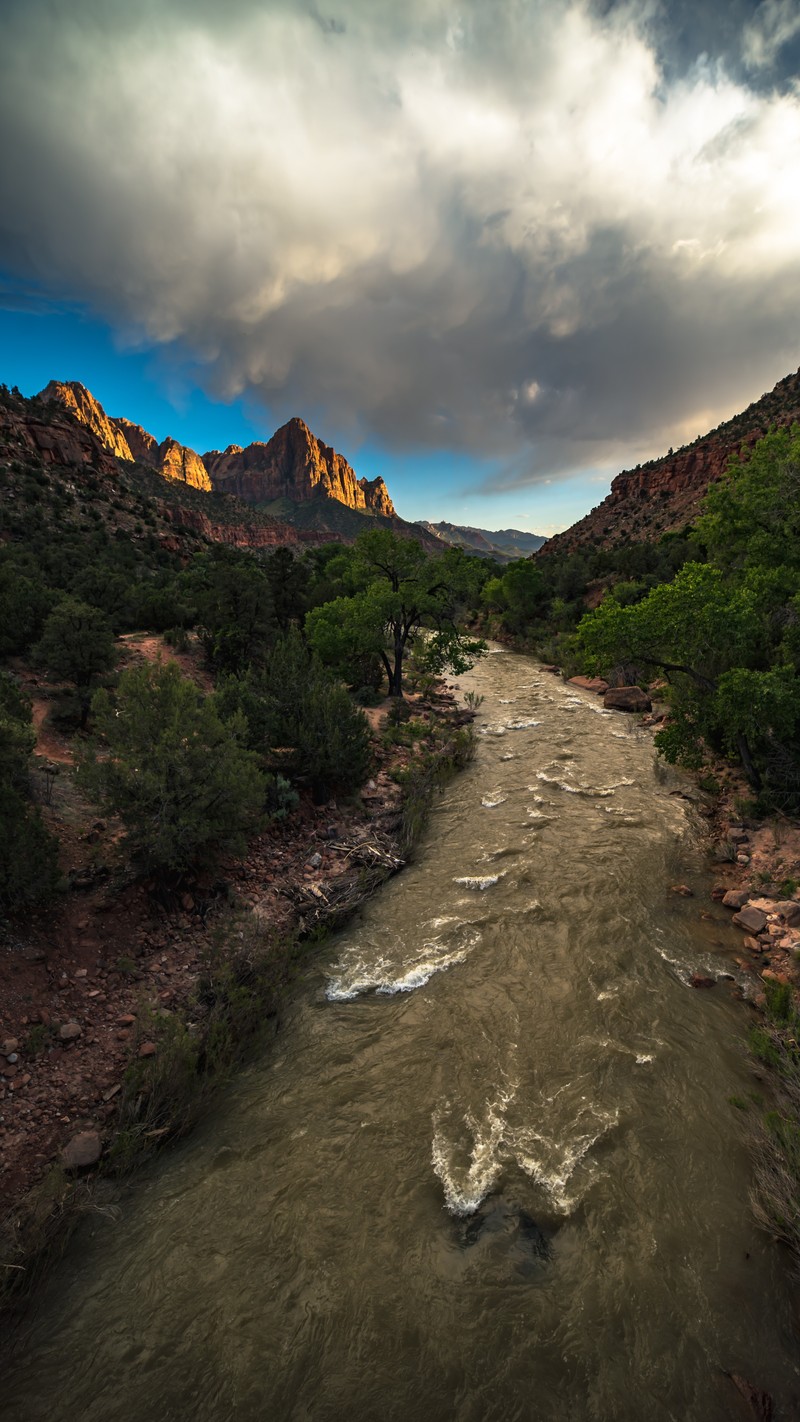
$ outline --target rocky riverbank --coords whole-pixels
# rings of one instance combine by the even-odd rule
[[[305,797],[290,818],[274,822],[250,844],[246,858],[222,864],[214,877],[197,878],[169,897],[132,878],[119,854],[119,826],[94,818],[73,789],[67,748],[43,731],[48,765],[61,767],[54,794],[70,887],[53,910],[4,928],[0,948],[0,1175],[3,1284],[10,1295],[18,1294],[36,1254],[51,1247],[72,1215],[93,1198],[87,1186],[98,1174],[117,1173],[186,1127],[186,1082],[162,1081],[172,1056],[188,1053],[206,1088],[230,1072],[278,1009],[281,994],[309,943],[344,920],[382,880],[402,866],[438,780],[469,757],[469,713],[458,707],[451,692],[445,691],[413,706],[416,742],[385,735],[388,704],[371,712],[376,770],[358,798],[317,808]],[[149,1119],[139,1097],[159,1092],[159,1121]],[[205,1042],[212,1022],[216,1044],[212,1053]],[[169,1120],[169,1091],[176,1092],[174,1119]]]

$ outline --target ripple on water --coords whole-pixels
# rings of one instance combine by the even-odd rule
[[[570,1135],[565,1139],[529,1122],[515,1124],[509,1120],[509,1108],[515,1100],[518,1083],[499,1089],[488,1099],[480,1116],[469,1108],[460,1115],[449,1100],[444,1101],[433,1114],[432,1165],[443,1187],[446,1208],[459,1217],[473,1214],[495,1185],[505,1165],[517,1165],[546,1192],[552,1205],[567,1216],[574,1210],[595,1172],[590,1170],[583,1186],[574,1183],[575,1172],[595,1144],[619,1123],[619,1111],[606,1112],[593,1103],[579,1105]]]
[[[453,878],[453,882],[470,890],[477,891],[483,891],[495,885],[501,879],[506,876],[503,872],[492,876],[462,876]]]
[[[584,782],[573,784],[550,775],[543,771],[539,771],[536,778],[541,782],[554,785],[568,793],[583,796],[589,798],[603,798],[612,796],[615,792],[613,787],[602,788],[589,786]]]
[[[427,939],[416,953],[404,954],[399,961],[394,961],[386,954],[376,954],[371,942],[362,951],[357,948],[335,967],[325,994],[329,1001],[350,1001],[369,993],[392,995],[410,992],[425,985],[433,976],[463,962],[480,940],[480,934],[475,928],[456,922],[455,931]],[[451,918],[433,920],[433,926],[446,926],[454,922]]]

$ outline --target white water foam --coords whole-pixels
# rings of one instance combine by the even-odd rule
[[[495,885],[501,879],[506,876],[503,872],[492,876],[463,876],[454,878],[453,882],[466,888],[472,890],[483,891]]]
[[[517,758],[516,753],[512,752],[507,752],[502,754],[499,758],[502,761],[510,761]]]
[[[571,1213],[581,1196],[568,1193],[567,1188],[577,1168],[598,1140],[618,1124],[619,1112],[605,1113],[592,1104],[579,1108],[570,1139],[560,1140],[529,1125],[513,1126],[508,1120],[508,1108],[514,1099],[518,1083],[514,1083],[487,1102],[481,1120],[468,1110],[462,1117],[464,1131],[453,1120],[454,1111],[447,1101],[433,1115],[432,1164],[444,1190],[446,1208],[459,1217],[473,1214],[498,1179],[504,1163],[513,1161],[546,1190],[553,1204],[565,1214]]]
[[[518,730],[532,728],[541,725],[541,721],[537,719],[531,718],[529,719],[522,719],[515,721],[508,721],[506,724],[508,730]]]
[[[547,1136],[531,1127],[522,1128],[510,1141],[518,1165],[546,1190],[555,1206],[565,1214],[570,1214],[580,1200],[580,1194],[569,1194],[567,1189],[578,1165],[582,1162],[596,1142],[617,1125],[620,1113],[604,1113],[591,1104],[587,1112],[578,1113],[589,1118],[584,1129],[565,1142]],[[573,1125],[578,1126],[583,1124],[578,1118]]]
[[[481,798],[481,803],[482,807],[490,809],[495,808],[506,802],[508,797],[499,792],[490,792],[490,794]]]
[[[393,963],[382,954],[368,962],[363,957],[337,965],[336,975],[331,977],[326,992],[326,998],[331,1001],[350,1001],[366,993],[389,995],[410,992],[425,985],[434,975],[463,962],[481,938],[479,932],[473,931],[460,934],[462,941],[454,948],[449,949],[438,939],[434,938],[425,942],[419,952],[404,963]],[[434,920],[434,925],[444,925],[458,921],[451,919]]]
[[[468,1163],[463,1160],[466,1150],[462,1144],[462,1161],[458,1160],[459,1144],[448,1137],[445,1128],[451,1115],[450,1103],[446,1102],[433,1114],[432,1167],[443,1185],[446,1208],[455,1215],[463,1217],[474,1213],[497,1179],[502,1165],[499,1150],[506,1128],[505,1112],[517,1088],[513,1085],[506,1091],[499,1091],[495,1100],[486,1102],[486,1119],[480,1122],[470,1110],[463,1115],[463,1122],[471,1138]]]
[[[673,971],[683,986],[692,987],[692,976],[699,975],[706,976],[718,981],[720,976],[732,978],[745,991],[752,981],[747,974],[734,971],[726,966],[724,972],[720,972],[719,961],[705,956],[696,960],[690,965],[682,962],[656,943],[656,950],[661,958]]]
[[[592,798],[602,798],[610,796],[615,793],[613,788],[597,788],[589,786],[581,781],[577,786],[549,775],[543,771],[539,771],[536,778],[541,782],[555,785],[566,792]]]

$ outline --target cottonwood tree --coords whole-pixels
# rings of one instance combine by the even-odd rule
[[[426,658],[430,670],[463,673],[485,650],[485,644],[462,633],[456,619],[459,600],[458,560],[428,557],[417,541],[400,537],[389,530],[375,529],[360,535],[349,555],[346,577],[354,591],[310,611],[306,620],[306,632],[311,645],[323,661],[352,682],[352,674],[359,662],[371,655],[379,657],[387,676],[389,696],[401,697],[406,652],[423,629],[427,629]]]

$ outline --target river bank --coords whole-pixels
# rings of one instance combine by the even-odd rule
[[[658,762],[636,717],[607,712],[596,699],[509,652],[486,657],[461,685],[484,699],[476,729],[476,757],[436,806],[422,854],[309,959],[290,995],[275,1048],[235,1078],[197,1129],[117,1192],[113,1216],[92,1214],[63,1265],[53,1271],[4,1377],[5,1400],[19,1422],[144,1421],[160,1410],[178,1422],[348,1416],[496,1422],[537,1409],[544,1417],[727,1422],[749,1413],[733,1379],[752,1380],[752,1396],[771,1394],[776,1417],[798,1414],[794,1301],[783,1255],[755,1226],[747,1204],[753,1169],[740,1136],[739,1105],[758,1084],[745,1053],[744,977],[733,961],[741,937],[728,909],[708,899],[707,859],[698,837],[691,782]],[[693,990],[698,974],[716,978],[716,991]]]
[[[249,845],[248,853],[167,897],[131,877],[118,852],[119,828],[88,815],[71,783],[69,751],[42,725],[42,741],[48,764],[61,764],[56,794],[62,844],[71,863],[70,890],[50,912],[7,926],[0,949],[0,1193],[2,1201],[0,1302],[20,1299],[38,1279],[49,1255],[61,1248],[72,1225],[95,1201],[97,1179],[125,1172],[197,1121],[211,1095],[275,1028],[283,996],[314,945],[343,921],[412,855],[436,789],[471,755],[470,711],[458,706],[452,692],[441,686],[428,700],[410,699],[415,734],[387,733],[390,702],[369,711],[376,769],[359,797],[316,807],[306,795],[289,818],[274,822]]]

